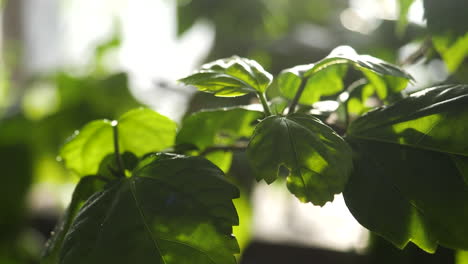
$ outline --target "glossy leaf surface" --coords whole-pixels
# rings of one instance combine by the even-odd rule
[[[120,149],[121,153],[128,151],[140,156],[147,153],[163,150],[173,145],[175,139],[176,129],[176,124],[171,120],[149,109],[139,108],[130,111],[121,116],[118,121],[119,141]],[[86,125],[69,140],[61,149],[60,156],[64,160],[67,167],[75,171],[80,175],[88,175],[97,173],[101,160],[106,156],[114,151],[113,138],[113,128],[110,120],[97,120],[91,122]]]
[[[233,57],[217,60],[213,62],[202,65],[201,70],[187,77],[180,80],[183,84],[196,86],[199,90],[212,93],[217,96],[228,97],[245,95],[246,93],[257,92],[264,93],[272,81],[272,75],[264,70],[262,66],[255,61],[246,58],[242,58],[234,55]]]
[[[301,79],[308,79],[304,91],[299,102],[303,104],[311,104],[319,100],[321,96],[331,95],[335,94],[343,89],[343,80],[348,65],[352,66],[361,71],[370,82],[381,99],[385,99],[388,94],[398,92],[405,88],[407,82],[413,78],[402,69],[394,65],[374,57],[367,55],[359,55],[355,50],[348,46],[339,46],[332,51],[328,56],[315,64],[303,65],[282,71],[278,78],[280,90],[285,97],[292,99],[301,85]]]
[[[87,176],[82,178],[74,190],[70,204],[55,229],[52,236],[46,244],[45,250],[43,254],[42,264],[54,264],[58,263],[60,251],[61,251],[64,239],[79,211],[87,200],[95,193],[101,190],[104,186],[104,182],[94,176]]]
[[[410,241],[426,251],[434,252],[438,244],[452,248],[468,249],[468,229],[466,225],[468,218],[468,188],[462,176],[463,172],[458,169],[448,154],[418,149],[394,144],[351,139],[351,144],[355,153],[354,170],[344,191],[344,195],[347,206],[358,221],[364,226],[382,236],[401,249]]]
[[[238,218],[232,200],[240,195],[237,188],[224,180],[222,171],[206,160],[196,157],[189,157],[162,154],[151,156],[141,161],[130,178],[124,178],[113,183],[92,197],[83,207],[66,235],[59,263],[63,264],[80,263],[158,263],[171,264],[186,263],[203,264],[207,263],[232,264],[236,263],[233,254],[238,253],[239,249],[236,239],[232,235],[232,226],[238,224]]]
[[[468,187],[466,183],[468,172],[468,144],[466,140],[466,131],[468,131],[468,85],[448,85],[422,90],[390,106],[377,109],[368,113],[351,124],[347,139],[354,148],[354,169],[344,193],[346,202],[352,213],[361,224],[386,238],[398,247],[403,248],[410,240],[428,252],[434,252],[438,244],[451,248],[468,249],[468,229],[466,225],[468,218]]]
[[[287,179],[288,189],[303,202],[311,202],[316,205],[323,205],[328,201],[332,201],[334,195],[342,191],[352,168],[351,152],[345,141],[329,127],[316,118],[305,114],[294,114],[286,117],[278,116],[271,116],[261,121],[257,126],[248,148],[247,153],[258,180],[264,179],[267,183],[271,183],[277,179],[281,165],[288,168],[290,173]]]
[[[377,109],[368,113],[351,124],[348,134],[353,137],[362,139],[400,144],[436,151],[468,156],[468,144],[466,140],[466,133],[468,130],[468,85],[448,85],[428,89],[415,93],[404,99],[390,106]]]
[[[238,108],[229,108],[209,110],[200,111],[193,114],[184,119],[182,126],[176,138],[176,144],[192,144],[202,151],[211,146],[218,145],[228,145],[232,144],[241,137],[249,137],[253,134],[255,120],[262,118],[264,114],[260,111],[249,110],[248,108],[236,107]]]

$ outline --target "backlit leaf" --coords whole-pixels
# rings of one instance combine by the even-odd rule
[[[349,180],[344,192],[345,201],[352,214],[363,226],[387,239],[399,248],[403,248],[411,241],[427,252],[435,252],[438,244],[451,248],[468,249],[468,229],[466,223],[468,219],[468,186],[464,181],[462,174],[449,156],[439,152],[429,151],[388,143],[354,139],[348,139],[354,151],[354,170]]]
[[[94,176],[87,176],[82,178],[74,190],[71,201],[64,215],[54,230],[50,239],[46,244],[41,263],[44,264],[54,264],[58,263],[60,251],[62,249],[63,241],[73,222],[79,211],[87,200],[95,193],[99,191],[103,188],[104,184],[100,179]]]
[[[175,140],[176,128],[175,122],[149,109],[139,108],[130,111],[121,116],[118,121],[119,141],[120,149],[121,153],[127,151],[135,153],[138,157],[150,152],[161,151],[173,145]],[[68,168],[73,170],[82,176],[89,175],[97,173],[101,160],[106,156],[114,152],[113,137],[113,128],[110,120],[97,120],[91,122],[86,125],[69,140],[61,149],[60,155]]]
[[[237,263],[233,255],[239,252],[238,244],[232,234],[232,226],[238,224],[238,218],[232,199],[239,197],[239,190],[223,178],[223,173],[216,166],[202,158],[162,154],[151,156],[141,161],[130,178],[123,178],[112,183],[102,191],[92,196],[82,208],[65,237],[60,257],[60,264],[85,263],[126,263],[154,263],[175,264],[184,263],[203,264],[207,263],[232,264]]]
[[[468,144],[466,140],[466,134],[468,130],[468,85],[447,85],[427,89],[414,93],[408,97],[390,106],[379,108],[366,114],[352,123],[347,134],[353,137],[368,140],[379,141],[407,145],[414,147],[442,152],[468,156]]]
[[[278,77],[279,87],[282,94],[287,98],[292,99],[301,85],[301,80],[307,79],[304,91],[299,102],[303,104],[311,104],[319,101],[322,96],[332,95],[337,93],[343,89],[343,79],[346,73],[347,66],[352,66],[362,72],[372,85],[381,99],[386,99],[389,94],[397,93],[406,87],[408,80],[412,80],[412,77],[402,69],[394,65],[374,57],[367,55],[358,55],[355,50],[348,46],[339,46],[332,51],[327,57],[314,64],[296,66],[294,68],[283,70]]]
[[[245,95],[245,94],[253,92],[264,93],[272,81],[272,75],[264,70],[262,66],[255,61],[250,59],[233,56],[233,57],[217,60],[213,62],[202,65],[201,69],[197,72],[180,80],[183,84],[196,86],[199,90],[212,93],[217,96],[228,97]]]
[[[205,150],[208,147],[216,145],[228,145],[232,144],[241,137],[250,137],[253,132],[256,120],[262,118],[264,114],[260,111],[249,110],[247,107],[238,107],[234,108],[228,108],[208,110],[204,110],[193,114],[184,119],[182,126],[176,137],[176,144],[193,144],[201,151]]]
[[[347,205],[358,221],[367,228],[381,235],[399,248],[403,248],[410,241],[429,252],[434,252],[438,244],[451,248],[468,249],[468,187],[467,183],[468,167],[468,145],[465,134],[468,130],[468,85],[447,85],[422,90],[390,106],[380,108],[370,112],[353,122],[348,131],[347,140],[353,146],[354,168],[344,194]]]
[[[444,61],[446,65],[448,70],[452,73],[456,71],[463,62],[468,55],[468,31],[466,34],[458,36],[450,33],[434,35],[432,38],[432,42],[434,47],[441,56]]]
[[[279,175],[281,166],[287,167],[290,173],[287,179],[288,189],[303,202],[311,202],[317,205],[323,205],[328,201],[332,201],[334,195],[342,191],[352,168],[351,151],[342,138],[329,127],[313,116],[302,114],[294,114],[286,117],[278,116],[271,116],[261,121],[257,126],[248,148],[247,154],[258,180],[264,179],[268,183],[275,181]]]

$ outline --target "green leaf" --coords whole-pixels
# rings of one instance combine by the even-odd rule
[[[171,120],[149,109],[139,108],[130,111],[121,116],[118,121],[119,139],[120,149],[121,153],[128,151],[140,156],[150,152],[160,151],[174,145],[176,130],[176,124]],[[81,175],[89,175],[97,173],[101,160],[106,156],[114,151],[113,138],[113,128],[110,120],[97,120],[89,123],[82,128],[78,133],[78,130],[69,141],[65,143],[60,152],[60,156],[64,161],[66,166]]]
[[[352,145],[354,153],[354,170],[344,192],[346,203],[357,220],[367,228],[379,234],[401,249],[410,241],[429,252],[434,252],[438,244],[451,248],[468,249],[468,228],[465,224],[468,220],[468,186],[466,182],[468,178],[468,145],[466,141],[466,131],[468,131],[468,85],[447,85],[422,90],[390,106],[379,108],[366,114],[352,123],[348,131],[347,141]]]
[[[286,117],[278,116],[271,116],[261,121],[257,126],[248,148],[247,154],[258,180],[264,179],[268,183],[275,181],[279,175],[280,167],[285,166],[290,172],[287,181],[288,189],[303,202],[311,202],[316,205],[323,205],[328,201],[332,201],[335,194],[340,193],[343,189],[352,168],[351,151],[342,138],[329,127],[316,118],[306,114],[294,114]]]
[[[354,169],[344,192],[345,201],[352,214],[362,225],[385,238],[401,249],[411,241],[427,252],[435,252],[438,244],[451,248],[468,249],[468,229],[466,224],[468,220],[468,187],[463,180],[462,172],[457,169],[449,155],[442,153],[387,143],[351,138],[347,140],[354,149]]]
[[[449,33],[445,34],[440,34],[432,36],[432,42],[434,47],[443,59],[447,67],[448,71],[452,73],[456,71],[463,62],[468,55],[468,33],[459,36],[455,36],[454,34]]]
[[[398,0],[398,8],[399,10],[398,19],[396,27],[396,33],[401,37],[405,32],[408,22],[408,13],[410,8],[414,1],[415,0]]]
[[[99,166],[97,175],[104,177],[109,178],[109,180],[114,180],[116,175],[119,171],[119,166],[117,162],[115,154],[109,154],[103,158]],[[132,171],[136,166],[138,162],[138,158],[134,154],[130,152],[125,152],[121,154],[121,158],[123,165],[123,169],[126,171]]]
[[[327,57],[314,64],[296,66],[294,68],[283,70],[278,77],[278,82],[281,93],[287,98],[293,99],[301,84],[301,80],[306,80],[305,88],[299,102],[303,104],[311,104],[319,101],[322,96],[332,95],[337,93],[343,89],[343,79],[346,73],[348,64],[361,71],[370,82],[381,99],[386,99],[388,94],[397,93],[406,87],[408,80],[412,80],[412,77],[402,69],[394,65],[374,57],[367,55],[360,55],[352,48],[348,46],[339,46],[332,51]]]
[[[216,166],[202,158],[162,154],[151,156],[141,161],[130,178],[119,179],[91,198],[83,207],[66,235],[60,257],[61,264],[83,263],[126,263],[163,263],[168,264],[191,263],[195,264],[216,263],[223,264],[236,263],[233,254],[238,253],[239,249],[236,239],[232,235],[232,226],[238,224],[238,218],[232,200],[240,195],[238,189],[223,178],[223,173]]]
[[[240,96],[253,92],[264,93],[272,81],[272,75],[264,70],[256,61],[236,56],[218,60],[202,65],[201,70],[187,77],[180,80],[183,84],[196,86],[199,90],[212,93],[217,96],[225,97]]]
[[[210,161],[223,171],[224,173],[228,173],[231,167],[233,155],[233,153],[228,151],[213,151],[203,156]]]
[[[370,112],[353,122],[349,128],[348,135],[357,138],[369,140],[401,144],[423,149],[468,156],[468,146],[466,143],[466,131],[468,131],[468,85],[446,85],[438,87],[430,88],[412,94],[408,97],[390,106],[379,108]]]
[[[460,251],[462,250],[455,252],[455,264],[468,264],[468,251]]]
[[[237,107],[233,108],[228,108],[208,110],[204,110],[193,114],[184,119],[182,126],[176,137],[176,144],[193,144],[201,151],[205,150],[208,147],[218,145],[231,145],[239,139],[243,137],[249,137],[252,135],[254,128],[254,122],[263,117],[264,114],[260,111],[249,110],[247,107]]]
[[[73,193],[71,202],[60,221],[55,228],[50,239],[46,244],[41,263],[44,264],[56,264],[59,260],[59,255],[62,248],[64,239],[79,211],[87,200],[95,193],[101,190],[104,185],[100,179],[94,176],[87,176],[82,178],[76,187]]]
[[[468,8],[468,2],[465,0],[448,0],[444,1],[436,0],[423,0],[424,8],[424,15],[427,22],[427,27],[430,33],[435,34],[446,33],[451,32],[458,35],[464,35],[468,30],[468,25],[466,22],[466,11]]]
[[[320,100],[320,97],[335,94],[343,89],[343,78],[346,73],[347,68],[346,65],[338,65],[335,67],[329,67],[317,72],[309,77],[306,82],[304,91],[299,101],[302,104],[312,104]],[[301,65],[290,69],[283,70],[278,77],[278,84],[281,92],[287,99],[293,99],[302,82],[304,71],[314,65]]]

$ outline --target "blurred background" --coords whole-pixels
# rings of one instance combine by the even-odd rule
[[[93,119],[114,118],[136,106],[145,105],[179,122],[189,113],[202,109],[254,103],[256,99],[248,96],[227,99],[199,93],[195,89],[179,85],[176,80],[185,76],[207,61],[237,55],[254,59],[275,75],[285,68],[318,61],[338,45],[350,45],[362,54],[369,54],[402,66],[414,76],[415,80],[407,89],[414,90],[445,82],[467,83],[468,25],[465,20],[468,3],[463,0],[438,1],[430,0],[183,0],[0,0],[0,165],[0,264],[38,263],[43,246],[68,203],[78,177],[68,172],[56,158],[60,145],[77,129]],[[228,174],[238,182],[244,194],[237,203],[242,225],[236,230],[243,250],[242,263],[455,263],[463,263],[463,253],[441,248],[432,256],[410,245],[402,252],[361,227],[349,213],[340,194],[323,208],[301,203],[287,192],[282,183],[268,185],[254,182],[243,153],[235,153]]]

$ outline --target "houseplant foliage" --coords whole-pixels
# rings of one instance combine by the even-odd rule
[[[44,263],[206,263],[235,263],[234,254],[240,252],[236,240],[232,235],[232,226],[240,224],[232,200],[240,196],[237,188],[226,180],[223,172],[214,163],[228,171],[232,151],[245,150],[257,179],[272,183],[280,177],[286,177],[287,189],[300,200],[321,206],[333,199],[335,194],[343,192],[347,206],[360,224],[403,249],[410,241],[428,252],[434,252],[439,245],[456,249],[468,249],[468,145],[464,137],[468,128],[468,85],[448,85],[433,87],[409,94],[401,93],[412,77],[399,67],[367,55],[359,55],[352,47],[342,46],[333,50],[329,56],[313,64],[301,65],[282,71],[276,80],[255,61],[235,56],[203,65],[200,70],[179,81],[218,96],[229,97],[255,93],[261,105],[204,110],[187,117],[178,129],[173,121],[148,109],[134,109],[115,121],[100,120],[89,123],[71,137],[61,150],[61,157],[65,164],[82,177],[76,189],[70,206],[47,247]],[[290,104],[282,111],[270,109],[275,98],[268,100],[267,91],[274,83]],[[359,85],[343,86],[346,71],[352,70],[361,74]],[[314,106],[325,98],[339,106],[333,111],[321,111]],[[366,104],[371,97],[382,102],[383,106],[371,110]],[[351,99],[362,106],[357,112]],[[365,86],[367,93],[354,92]]]

